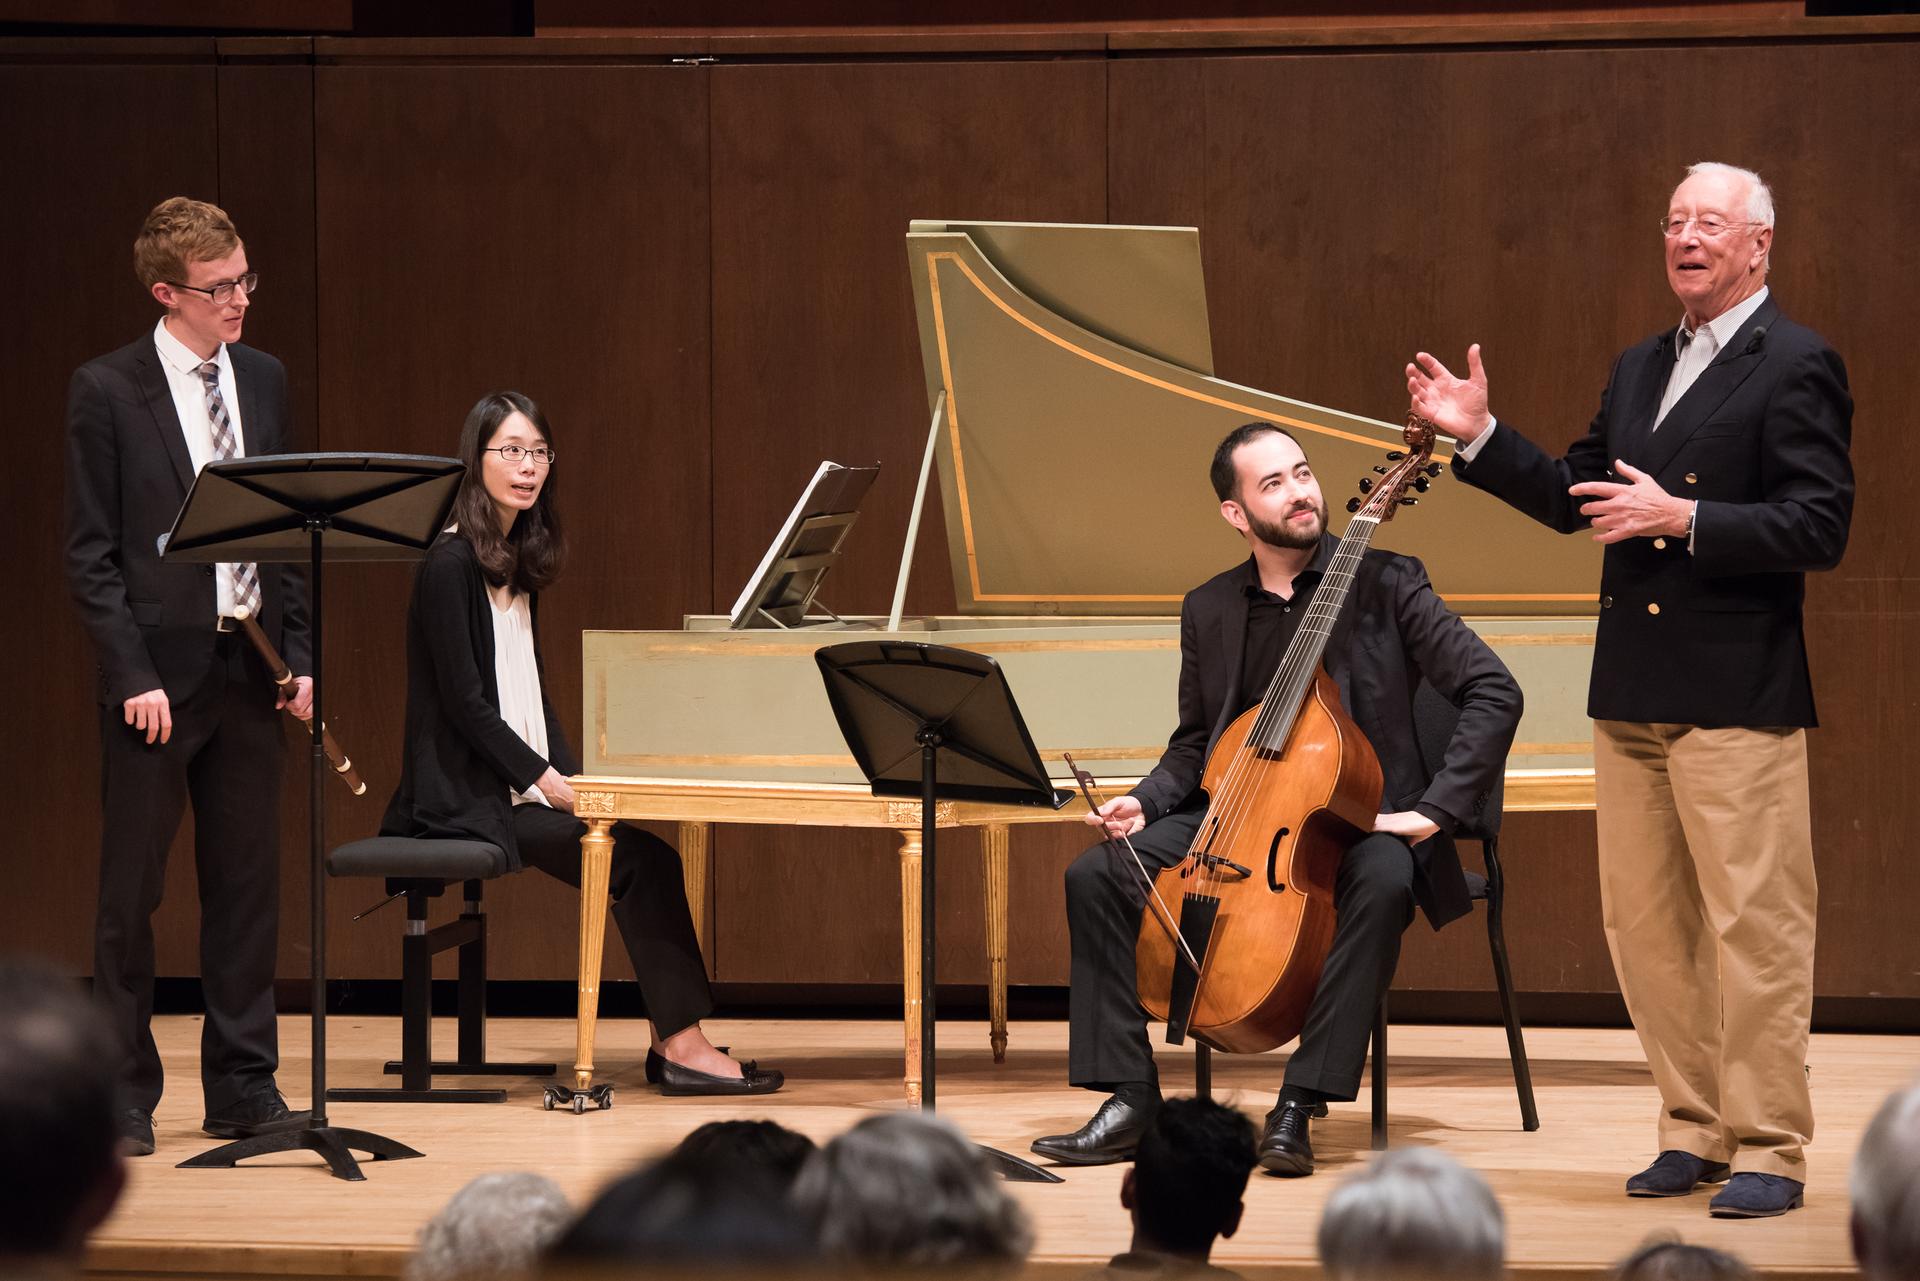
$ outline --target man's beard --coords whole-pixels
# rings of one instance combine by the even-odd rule
[[[1323,504],[1315,504],[1311,506],[1317,517],[1310,532],[1292,527],[1292,518],[1302,509],[1298,507],[1289,513],[1286,521],[1280,524],[1271,523],[1249,511],[1245,513],[1251,530],[1256,537],[1270,546],[1285,549],[1307,549],[1316,546],[1325,532],[1326,522],[1326,510]]]

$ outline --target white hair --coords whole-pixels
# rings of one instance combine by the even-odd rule
[[[1862,1273],[1871,1278],[1902,1278],[1920,1275],[1920,1083],[1895,1093],[1883,1103],[1864,1134],[1854,1160],[1851,1177],[1852,1213],[1856,1246]]]
[[[791,1194],[793,1204],[816,1225],[821,1252],[827,1259],[869,1269],[970,1268],[982,1272],[1018,1270],[1031,1247],[1034,1235],[1025,1212],[1004,1190],[980,1153],[948,1121],[921,1112],[902,1112],[869,1117],[823,1146],[800,1172]]]
[[[1771,229],[1775,224],[1775,212],[1771,189],[1756,171],[1718,162],[1703,161],[1691,165],[1686,172],[1689,178],[1703,175],[1716,176],[1743,181],[1748,186],[1746,220]]]
[[[1327,1200],[1316,1241],[1322,1265],[1331,1281],[1355,1281],[1385,1277],[1498,1278],[1504,1271],[1504,1216],[1490,1188],[1481,1177],[1445,1155],[1431,1149],[1411,1148],[1391,1150],[1346,1179]]]
[[[573,1211],[565,1195],[553,1181],[537,1173],[514,1172],[481,1175],[467,1184],[419,1232],[417,1251],[405,1267],[405,1281],[449,1281],[530,1274],[539,1255],[569,1224]]]

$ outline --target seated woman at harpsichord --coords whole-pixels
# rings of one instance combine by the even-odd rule
[[[455,501],[453,525],[434,542],[417,572],[407,624],[408,682],[402,776],[381,828],[384,835],[480,840],[503,848],[513,870],[530,865],[572,886],[580,885],[582,821],[575,818],[568,776],[580,770],[545,691],[536,629],[539,593],[557,579],[565,554],[554,506],[555,453],[546,417],[531,399],[510,390],[484,396],[467,416],[458,450],[467,470]],[[708,1042],[699,1023],[714,1007],[685,893],[679,856],[673,847],[644,828],[615,824],[610,883],[614,916],[632,961],[653,1030],[646,1075],[671,1094],[760,1094],[780,1088],[783,1074],[734,1061]]]

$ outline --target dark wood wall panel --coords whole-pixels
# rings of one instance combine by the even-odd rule
[[[883,465],[844,563],[829,582],[825,596],[838,612],[887,610],[928,423],[903,236],[915,216],[1097,222],[1105,216],[1105,64],[1099,61],[989,62],[719,68],[712,72],[714,369],[713,420],[715,467],[713,601],[728,605],[820,459]],[[717,974],[732,981],[880,981],[899,974],[897,860],[886,838],[764,828],[722,828],[715,840]],[[914,611],[951,610],[953,596],[936,493],[924,519],[908,602]],[[955,981],[982,974],[980,933],[957,926],[946,935]],[[980,890],[971,840],[955,840],[969,852],[943,861],[943,872]]]
[[[0,914],[0,950],[38,952],[79,973],[90,970],[99,854],[99,720],[93,651],[73,612],[66,588],[62,517],[65,407],[69,375],[79,364],[140,338],[162,315],[133,274],[131,246],[146,210],[171,194],[217,199],[216,76],[210,58],[159,65],[0,64],[0,172],[8,175],[8,198],[0,203],[0,235],[19,251],[9,287],[14,299],[0,358],[12,419],[6,503],[0,503],[0,540],[12,550],[17,600],[6,625],[6,660],[0,663],[0,701],[7,709],[7,774],[25,787],[15,813],[21,824],[4,860],[7,888]],[[185,829],[174,845],[168,894],[156,922],[161,973],[195,973],[198,968],[191,845]]]
[[[546,409],[559,456],[552,477],[573,550],[568,573],[541,603],[549,694],[578,743],[582,628],[663,627],[708,604],[709,533],[707,129],[704,78],[675,68],[552,66],[321,66],[315,73],[321,439],[326,448],[451,454],[467,410],[489,389],[517,388]],[[335,797],[330,823],[335,839],[371,834],[397,778],[404,686],[404,625],[410,567],[345,568],[335,575],[327,639],[338,724],[365,763],[368,798]],[[574,971],[577,894],[537,874],[498,884],[490,894],[500,918],[491,967],[498,978],[561,977]],[[397,929],[389,918],[350,925],[334,911],[334,972],[364,976],[397,974]],[[335,909],[361,905],[376,886],[335,886]],[[625,974],[624,952],[612,948],[609,976]]]

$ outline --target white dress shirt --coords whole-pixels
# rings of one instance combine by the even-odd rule
[[[153,337],[165,373],[195,474],[210,461],[217,461],[211,421],[207,406],[205,385],[198,371],[204,361],[170,333],[163,318],[157,325]],[[212,357],[219,369],[218,382],[235,437],[236,457],[246,456],[245,439],[234,372],[228,350],[223,342]],[[220,563],[216,575],[216,613],[222,616],[232,616],[235,607],[237,567],[231,563]]]
[[[538,667],[535,654],[528,596],[513,592],[508,606],[502,610],[493,591],[488,592],[494,628],[495,674],[502,721],[543,758],[548,757],[549,747]],[[535,785],[524,792],[510,794],[513,804],[550,804]]]

